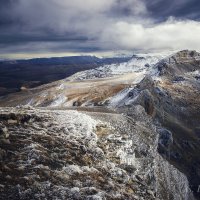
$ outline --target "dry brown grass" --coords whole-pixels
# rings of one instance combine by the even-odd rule
[[[135,81],[133,80],[137,78],[138,74],[131,73],[129,74],[100,79],[91,80],[77,81],[60,81],[39,87],[34,89],[28,90],[11,95],[1,100],[0,101],[0,106],[15,106],[21,104],[27,104],[32,98],[33,102],[33,106],[37,105],[38,106],[48,105],[54,101],[56,97],[59,97],[60,95],[68,97],[65,103],[70,102],[69,106],[75,102],[81,105],[87,102],[91,102],[92,103],[97,104],[113,96],[125,88],[130,86]],[[63,87],[59,88],[61,84]]]

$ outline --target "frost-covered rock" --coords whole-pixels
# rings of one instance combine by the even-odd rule
[[[9,134],[10,144],[5,144],[1,145],[0,153],[1,163],[1,194],[0,199],[5,200],[8,196],[13,199],[121,199],[136,199],[134,198],[153,200],[157,196],[162,197],[161,190],[157,185],[160,180],[157,174],[158,166],[161,162],[161,159],[157,161],[158,154],[157,153],[158,135],[149,117],[142,108],[136,105],[135,109],[129,116],[115,113],[83,113],[75,111],[58,111],[35,109],[28,110],[24,108],[7,108],[1,109],[1,119],[2,127],[6,125]],[[18,120],[18,124],[12,125],[6,121],[15,115]],[[177,195],[169,186],[166,186],[170,197]],[[185,177],[181,175],[184,186],[187,187],[187,182]],[[169,179],[167,184],[174,184],[173,180]],[[176,185],[178,188],[178,178],[181,176],[176,176]],[[162,160],[163,166],[166,161]],[[165,181],[159,184],[165,184]]]

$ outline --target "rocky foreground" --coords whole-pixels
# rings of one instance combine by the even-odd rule
[[[153,199],[193,199],[193,196],[189,188],[187,178],[161,157],[157,151],[159,135],[149,116],[145,112],[141,106],[136,106],[131,112],[131,116],[114,113],[89,112],[45,110],[22,107],[18,108],[1,108],[0,113],[0,148],[0,157],[1,161],[0,166],[0,199],[17,199],[89,199],[93,200],[106,199],[136,199],[140,200],[144,199],[148,200]]]

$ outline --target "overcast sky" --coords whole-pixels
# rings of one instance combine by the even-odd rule
[[[110,53],[131,52],[158,52],[171,50],[192,49],[200,51],[200,0],[0,0],[0,57],[37,57],[58,55],[72,55],[87,54],[106,55]]]

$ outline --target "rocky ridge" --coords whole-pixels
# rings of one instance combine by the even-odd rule
[[[2,180],[2,190],[6,196],[19,195],[16,197],[23,199],[46,199],[141,199],[186,200],[199,198],[197,191],[200,179],[198,171],[200,165],[199,156],[199,138],[200,106],[199,97],[200,83],[198,78],[200,69],[199,56],[198,52],[185,50],[149,65],[143,63],[140,67],[132,66],[133,71],[127,74],[116,66],[111,66],[112,77],[86,79],[93,77],[94,71],[81,72],[81,77],[85,77],[85,80],[78,80],[79,74],[74,75],[71,80],[65,80],[57,82],[23,93],[1,99],[0,105],[14,106],[26,104],[31,101],[31,105],[47,107],[38,109],[14,108],[1,108],[1,128],[2,159],[3,159],[1,171],[6,175]],[[12,173],[12,169],[7,175],[3,166],[18,168],[17,153],[23,158],[21,164],[27,163],[27,156],[34,146],[26,150],[26,141],[29,146],[34,142],[38,153],[33,162],[22,176],[28,176],[36,173],[38,178],[33,177],[28,185],[17,181],[12,184],[7,179],[11,178],[16,176],[16,181],[21,179]],[[52,179],[43,177],[42,173],[32,170],[43,164],[41,171],[48,169]],[[51,94],[57,95],[57,101],[53,101],[54,105],[52,107]],[[11,146],[17,147],[18,143],[23,144],[18,153],[17,148],[10,150]],[[6,159],[6,153],[11,151],[12,159]],[[20,142],[17,142],[15,132],[21,137]],[[59,146],[64,152],[55,150]],[[32,185],[37,181],[38,187]],[[34,117],[31,121],[30,112]],[[80,183],[74,184],[73,179]],[[71,87],[73,93],[68,93]],[[81,95],[77,98],[74,93]],[[94,171],[90,174],[91,167]],[[83,74],[89,74],[88,78]],[[67,105],[74,106],[66,108]],[[70,171],[76,170],[74,174]],[[37,156],[42,159],[37,160]],[[67,175],[68,179],[63,179]],[[19,184],[21,188],[17,189]],[[191,189],[196,196],[192,194]]]
[[[199,198],[198,188],[200,183],[199,168],[200,164],[199,155],[200,151],[199,146],[199,135],[200,111],[200,83],[198,78],[200,67],[199,58],[199,54],[194,51],[189,51],[185,50],[178,53],[157,63],[154,67],[158,69],[159,73],[158,77],[147,76],[139,83],[135,86],[123,91],[115,96],[111,100],[111,105],[123,112],[123,110],[128,109],[133,106],[140,105],[144,107],[146,112],[154,118],[154,124],[158,127],[160,136],[158,152],[159,151],[161,155],[185,174],[186,174],[190,182],[190,186],[198,198]],[[168,62],[172,58],[178,61],[175,62]]]
[[[157,152],[158,136],[150,118],[141,106],[136,106],[132,111],[130,116],[116,113],[99,113],[87,112],[47,110],[28,108],[1,108],[0,118],[2,132],[0,142],[1,147],[0,154],[1,158],[0,171],[1,175],[0,182],[0,186],[1,192],[0,199],[96,199],[193,199],[193,195],[188,188],[188,182],[186,177],[163,159]]]

